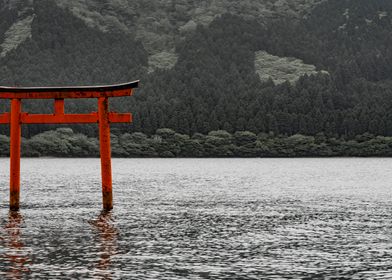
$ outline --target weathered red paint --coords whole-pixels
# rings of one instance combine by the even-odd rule
[[[85,114],[35,114],[21,113],[21,124],[68,124],[85,123],[83,124],[92,123],[99,123],[98,113],[96,111],[95,113]],[[117,113],[109,112],[109,123],[132,123],[132,114],[128,113]],[[0,115],[0,124],[10,124],[10,113]]]
[[[64,99],[55,99],[54,108],[55,106],[55,115],[64,115],[65,113],[65,103]]]
[[[107,97],[98,98],[99,129],[100,144],[101,164],[102,184],[103,206],[104,210],[111,210],[113,207],[112,182],[111,156],[110,133],[109,118],[108,114],[109,110],[109,101]]]
[[[10,210],[19,210],[20,193],[20,159],[21,137],[21,127],[20,120],[21,104],[21,100],[17,99],[12,99],[11,104],[11,115],[10,119],[11,123],[10,140]]]
[[[110,136],[110,123],[128,123],[132,122],[132,115],[128,113],[122,114],[109,112],[109,98],[114,97],[131,96],[134,88],[138,87],[138,81],[130,83],[115,85],[87,87],[47,88],[20,88],[0,87],[0,99],[11,99],[11,112],[0,114],[0,124],[10,124],[11,128],[10,136],[10,206],[11,210],[18,210],[20,206],[20,168],[21,124],[44,124],[97,123],[99,124],[102,184],[103,206],[104,210],[111,210],[113,206],[112,181],[111,157]],[[98,112],[94,112],[89,114],[65,114],[64,101],[67,98],[98,98]],[[54,99],[54,114],[29,114],[21,111],[23,99]]]

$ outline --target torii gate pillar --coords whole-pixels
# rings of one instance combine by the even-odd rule
[[[52,124],[75,123],[99,123],[99,128],[100,147],[101,163],[102,187],[103,205],[104,210],[111,210],[113,206],[112,181],[111,153],[110,136],[110,123],[130,123],[132,120],[132,114],[122,114],[109,112],[109,97],[116,97],[131,96],[134,88],[138,87],[139,80],[130,83],[106,86],[54,88],[18,88],[0,87],[0,99],[7,99],[11,100],[11,113],[0,114],[0,124],[10,124],[10,210],[17,211],[20,207],[20,166],[21,144],[21,124]],[[67,98],[98,98],[98,112],[87,114],[65,114],[64,101]],[[54,114],[34,114],[22,113],[22,99],[54,99]]]
[[[20,205],[20,164],[21,142],[21,125],[20,121],[21,105],[21,100],[17,99],[11,99],[11,112],[10,123],[11,127],[10,132],[10,209],[14,211],[19,210]]]
[[[108,112],[108,98],[103,97],[99,99],[98,103],[99,125],[100,149],[101,163],[102,185],[103,208],[106,210],[111,210],[113,207],[112,182],[111,154],[110,133],[109,119]]]

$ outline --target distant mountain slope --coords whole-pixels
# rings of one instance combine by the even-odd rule
[[[74,15],[81,19],[89,26],[105,32],[120,31],[141,41],[149,54],[150,71],[157,69],[165,69],[173,67],[177,59],[175,51],[175,45],[178,40],[183,39],[185,35],[196,28],[197,24],[208,25],[217,17],[223,14],[228,13],[242,16],[248,19],[255,19],[265,23],[272,19],[285,18],[300,19],[323,0],[244,0],[240,1],[222,0],[204,0],[200,1],[186,0],[136,0],[132,1],[122,0],[103,1],[97,0],[53,0],[61,7],[69,9]],[[19,16],[14,28],[10,30],[15,36],[7,36],[7,42],[3,42],[3,56],[11,49],[23,42],[29,35],[29,25],[31,18],[23,17],[27,10],[32,10],[34,0],[0,0],[0,8],[5,9],[17,9]]]
[[[16,48],[25,41],[30,38],[31,38],[32,24],[35,15],[28,15],[19,19],[8,29],[4,35],[4,40],[1,46],[2,52],[1,50],[0,56],[3,57],[7,55],[7,53]]]
[[[0,58],[0,83],[11,85],[87,84],[108,83],[140,78],[142,87],[133,98],[113,102],[114,109],[134,112],[135,120],[133,127],[119,127],[121,131],[140,131],[152,134],[157,128],[168,127],[187,134],[222,129],[229,131],[249,130],[256,133],[293,134],[299,133],[313,135],[323,133],[331,137],[352,137],[367,132],[380,135],[392,135],[392,3],[388,0],[331,0],[303,8],[296,4],[289,10],[308,11],[294,14],[302,16],[285,16],[276,9],[275,13],[282,17],[266,17],[257,7],[271,1],[207,1],[203,2],[189,1],[134,1],[136,8],[132,10],[129,1],[55,1],[45,0],[27,1],[10,1],[0,9],[0,52],[7,54]],[[223,4],[225,9],[217,8],[216,14],[225,13],[210,21],[201,21],[196,25],[198,16],[207,15],[212,8]],[[48,111],[46,103],[30,104],[25,105],[25,110]],[[68,102],[69,111],[82,111],[90,105]],[[43,127],[32,127],[31,135],[48,128]],[[60,7],[75,3],[71,11]],[[273,76],[273,80],[259,79],[267,75]],[[76,128],[87,133],[92,132],[87,128]],[[272,59],[280,63],[264,63]],[[317,73],[324,70],[330,75]],[[30,25],[29,17],[34,17]]]
[[[392,135],[392,90],[391,86],[392,72],[392,26],[391,22],[392,2],[383,0],[366,1],[358,0],[330,0],[319,5],[306,17],[298,22],[287,19],[265,25],[255,20],[248,20],[238,16],[222,16],[207,27],[198,29],[176,48],[180,57],[172,71],[156,75],[144,94],[156,99],[137,103],[141,127],[137,127],[151,133],[158,127],[167,126],[184,133],[207,132],[211,130],[224,129],[231,132],[246,129],[256,132],[262,131],[287,134],[300,133],[314,135],[321,132],[331,135],[351,137],[366,132],[383,135]],[[267,83],[262,84],[255,74],[255,70],[263,75],[263,69],[255,69],[255,54],[265,51],[274,56],[299,58],[307,64],[315,65],[317,70],[327,70],[330,75],[319,75],[301,78],[295,85],[284,84],[277,86]],[[347,9],[351,14],[350,18],[346,17]],[[340,28],[344,23],[348,27]]]
[[[77,16],[86,22],[89,26],[96,27],[106,32],[115,28],[134,35],[141,41],[151,57],[150,63],[151,69],[160,68],[167,68],[174,65],[176,61],[174,49],[177,41],[196,28],[197,24],[208,25],[217,17],[226,13],[243,16],[248,19],[256,19],[263,22],[283,17],[300,18],[322,0],[243,0],[239,1],[225,0],[201,0],[197,1],[191,0],[136,0],[132,1],[122,0],[111,1],[89,0],[55,0],[60,6],[68,8]]]
[[[87,0],[55,0],[60,6],[69,8],[73,13],[82,19],[88,24],[92,26],[96,26],[103,30],[107,31],[116,27],[134,33],[140,34],[141,38],[147,40],[147,33],[151,33],[157,36],[163,36],[172,37],[195,27],[194,23],[199,24],[207,25],[213,21],[216,17],[226,13],[243,16],[249,19],[260,19],[264,22],[272,17],[293,17],[300,18],[322,0],[244,0],[240,1],[222,0],[202,0],[198,1],[190,0],[136,0],[132,1],[122,0],[109,1]],[[174,42],[171,43],[174,48]]]
[[[147,69],[147,54],[141,44],[120,32],[104,33],[93,28],[88,27],[80,20],[67,11],[60,8],[49,0],[35,1],[27,15],[23,13],[15,14],[15,23],[4,33],[5,39],[0,45],[2,48],[1,53],[7,54],[1,59],[0,74],[0,83],[11,85],[34,85],[95,84],[128,81],[133,77],[143,76]],[[4,10],[0,12],[0,18],[8,12]]]
[[[374,81],[378,81],[392,78],[392,51],[390,47],[392,43],[392,1],[384,0],[376,0],[372,1],[362,0],[349,0],[343,1],[331,0],[315,8],[308,20],[304,22],[305,29],[312,35],[303,46],[304,54],[311,45],[311,50],[318,49],[309,60],[313,60],[316,65],[326,68],[338,68],[340,76],[362,77],[368,80]]]

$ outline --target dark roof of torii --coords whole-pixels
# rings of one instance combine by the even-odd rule
[[[86,86],[82,86],[62,87],[6,87],[0,86],[0,92],[11,92],[15,93],[28,92],[34,93],[32,92],[76,92],[74,91],[81,92],[96,92],[115,91],[119,90],[137,88],[139,84],[139,81],[135,81],[126,83],[110,85]]]
[[[11,99],[15,98],[22,99],[39,99],[62,98],[86,98],[109,97],[113,97],[128,96],[132,94],[133,89],[139,87],[139,81],[135,81],[126,83],[110,85],[88,86],[59,87],[6,87],[0,86],[0,99]]]

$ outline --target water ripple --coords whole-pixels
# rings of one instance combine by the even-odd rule
[[[392,179],[388,168],[392,163],[391,159],[216,159],[204,160],[114,159],[114,181],[115,209],[111,212],[101,212],[100,172],[98,159],[26,159],[22,161],[22,210],[18,213],[8,212],[8,160],[0,159],[0,279],[28,279],[32,278],[65,279],[392,279],[392,190],[389,183]]]

